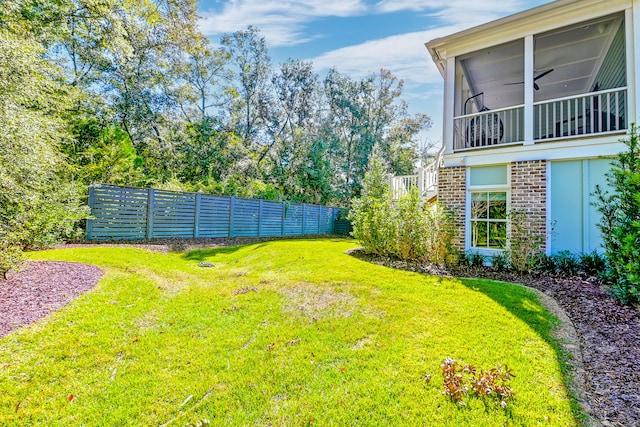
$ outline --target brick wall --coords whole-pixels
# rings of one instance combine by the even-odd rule
[[[464,250],[465,233],[464,230],[465,210],[466,188],[466,172],[465,167],[458,166],[456,167],[440,168],[438,176],[438,202],[442,205],[453,209],[455,216],[456,237],[455,235],[452,242],[453,247],[460,250]]]
[[[528,221],[530,225],[538,235],[542,238],[542,243],[546,241],[546,181],[547,177],[545,160],[514,162],[511,165],[511,209],[527,212]],[[541,250],[544,251],[547,244],[543,243]]]

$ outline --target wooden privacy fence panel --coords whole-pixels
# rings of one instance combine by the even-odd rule
[[[288,203],[191,193],[101,185],[89,187],[89,204],[93,218],[87,221],[87,240],[132,240],[162,238],[265,237],[328,234],[334,233],[334,224],[340,208],[303,204]]]

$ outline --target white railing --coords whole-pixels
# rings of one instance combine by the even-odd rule
[[[521,142],[524,138],[524,105],[516,106],[493,110],[487,110],[476,113],[454,117],[455,138],[454,136],[454,149],[458,150],[460,149],[477,148],[517,142]]]
[[[437,195],[437,184],[438,170],[441,164],[444,145],[436,155],[433,161],[425,167],[420,167],[415,175],[393,176],[389,177],[389,184],[390,190],[394,199],[398,199],[409,192],[412,187],[417,187],[420,197],[424,200],[429,200]]]
[[[418,181],[418,174],[415,175],[391,176],[389,179],[389,185],[394,199],[397,199],[404,195],[409,193],[412,187],[417,187]]]
[[[599,134],[623,130],[627,128],[626,112],[627,98],[627,88],[623,87],[545,101],[534,103],[534,140],[540,140],[571,137],[576,135]]]

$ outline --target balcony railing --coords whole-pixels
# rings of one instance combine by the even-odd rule
[[[534,103],[534,140],[540,140],[560,138],[589,134],[600,134],[619,131],[627,128],[626,112],[627,98],[627,88],[617,88],[582,95],[560,98],[542,102]]]
[[[455,137],[454,142],[454,149],[478,148],[523,141],[524,135],[523,118],[524,110],[524,106],[518,106],[493,110],[487,110],[477,113],[460,116],[454,118]]]
[[[389,186],[393,199],[397,200],[402,196],[408,193],[412,187],[416,187],[422,200],[430,200],[437,195],[437,188],[438,170],[441,166],[442,156],[444,149],[443,145],[432,161],[427,166],[418,168],[416,175],[392,176],[389,177]]]
[[[624,87],[538,102],[533,104],[534,117],[533,122],[534,127],[533,132],[534,140],[542,142],[546,140],[570,138],[580,135],[592,135],[612,133],[627,129],[627,88]],[[494,147],[512,143],[521,143],[525,140],[524,125],[524,106],[520,105],[503,109],[482,111],[477,113],[454,117],[454,150]]]

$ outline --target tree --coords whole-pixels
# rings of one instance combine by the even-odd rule
[[[396,233],[393,203],[386,176],[387,170],[380,150],[377,146],[372,152],[368,165],[368,169],[364,177],[361,197],[354,200],[349,215],[349,219],[353,225],[353,237],[359,241],[367,252],[379,255],[389,255],[395,252],[395,244]]]
[[[610,289],[612,294],[627,303],[636,303],[640,302],[640,241],[640,141],[638,127],[633,123],[628,136],[623,142],[627,145],[627,150],[619,154],[607,176],[607,181],[613,192],[608,192],[598,185],[595,192],[597,199],[596,206],[602,216],[599,226],[602,234],[607,265],[606,277],[612,284]]]
[[[86,214],[86,210],[80,207],[78,184],[68,181],[65,161],[59,150],[60,143],[70,137],[63,119],[65,106],[73,102],[72,91],[62,83],[62,76],[59,69],[43,58],[44,51],[39,43],[22,31],[18,34],[0,27],[0,274],[4,272],[20,260],[19,250],[25,247],[38,247],[54,243],[73,234],[76,222]]]
[[[235,86],[229,87],[229,91],[235,94],[235,101],[231,105],[231,109],[229,113],[232,128],[242,139],[247,150],[247,154],[251,157],[251,163],[245,165],[244,171],[253,176],[257,176],[262,172],[260,165],[273,145],[273,139],[269,139],[268,125],[271,114],[270,107],[272,103],[271,82],[271,62],[265,38],[261,36],[259,31],[256,27],[250,26],[244,31],[239,31],[222,37],[222,44],[235,66],[235,71],[238,80]]]
[[[390,165],[392,173],[408,173],[412,171],[417,158],[417,150],[416,137],[430,126],[431,122],[427,116],[421,115],[410,117],[407,112],[407,104],[399,100],[404,82],[399,80],[388,71],[384,70],[360,80],[354,80],[348,76],[340,74],[334,69],[329,72],[324,82],[325,92],[329,105],[328,129],[336,151],[333,157],[337,175],[343,183],[337,184],[343,188],[342,197],[347,200],[359,195],[363,177],[372,148],[377,144]]]

